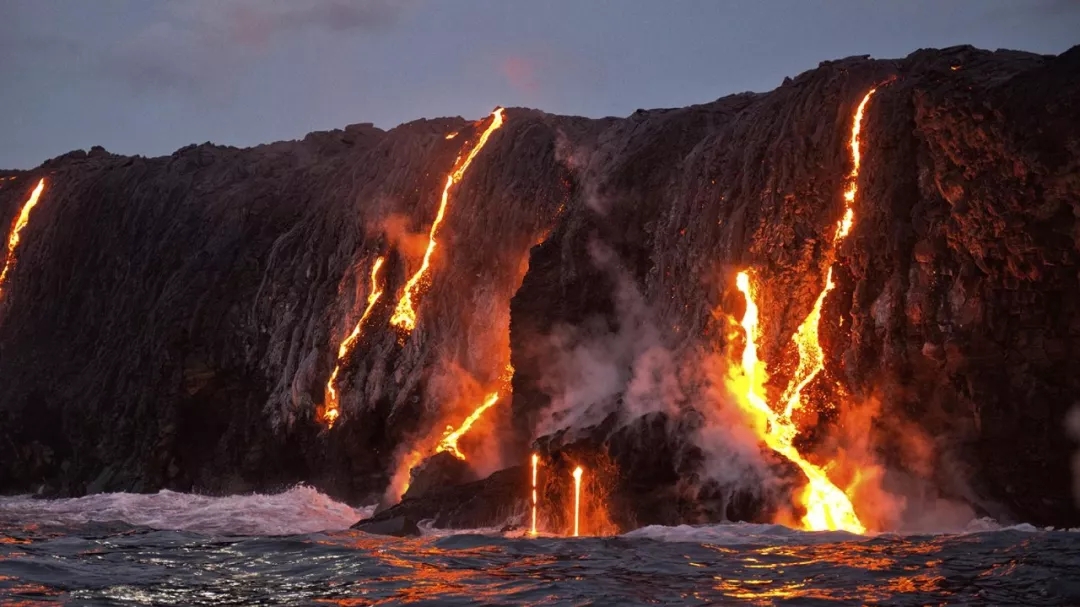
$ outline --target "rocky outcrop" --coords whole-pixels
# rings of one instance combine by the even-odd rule
[[[609,514],[616,526],[767,516],[784,486],[749,493],[710,479],[693,439],[701,410],[690,366],[725,352],[725,314],[741,314],[732,271],[750,266],[761,279],[762,351],[777,378],[791,372],[787,342],[820,291],[850,162],[846,145],[851,114],[868,89],[879,86],[864,121],[866,139],[853,232],[837,252],[836,287],[825,303],[822,329],[827,381],[838,382],[851,401],[878,403],[872,442],[883,460],[948,496],[1035,523],[1074,524],[1063,417],[1080,390],[1080,289],[1077,260],[1080,190],[1080,48],[1055,57],[960,48],[920,51],[894,62],[855,57],[825,63],[768,93],[736,95],[689,108],[641,111],[623,119],[589,120],[513,108],[452,194],[416,330],[406,337],[388,326],[396,295],[417,264],[416,235],[425,237],[454,159],[484,126],[459,119],[421,120],[385,132],[367,124],[246,150],[193,145],[165,158],[120,157],[99,149],[71,153],[0,182],[0,221],[13,218],[37,178],[47,181],[0,302],[0,489],[58,494],[162,488],[223,492],[275,489],[303,480],[352,503],[380,496],[406,447],[464,416],[477,389],[497,384],[508,357],[514,368],[512,404],[493,409],[471,447],[487,454],[471,473],[524,463],[534,447],[552,464],[601,455],[612,467]],[[525,472],[511,468],[484,479],[411,496],[389,514],[471,527],[523,511]],[[314,418],[340,342],[360,315],[371,262],[386,254],[386,290],[340,377],[342,419],[329,431]],[[603,352],[603,389],[588,394],[552,388],[552,365],[566,351]],[[677,379],[675,388],[640,398],[633,380],[644,361]],[[825,411],[805,447],[825,452],[842,416]],[[568,435],[567,416],[581,416]],[[563,370],[580,379],[586,368]]]
[[[422,491],[407,492],[399,503],[357,523],[354,528],[366,531],[376,525],[394,528],[394,521],[429,521],[435,528],[473,529],[504,525],[508,521],[522,521],[528,507],[526,496],[529,490],[527,471],[522,467],[516,466],[495,472],[484,479],[460,484],[429,487]]]
[[[412,519],[401,516],[390,518],[384,518],[377,520],[364,520],[353,525],[352,528],[369,534],[399,537],[416,537],[422,534],[416,522]]]

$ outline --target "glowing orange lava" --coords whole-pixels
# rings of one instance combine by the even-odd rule
[[[853,222],[853,209],[851,205],[855,200],[857,192],[857,180],[861,165],[861,154],[860,143],[861,125],[866,107],[871,97],[878,90],[874,87],[863,98],[857,108],[853,121],[849,145],[851,150],[853,166],[848,178],[848,182],[844,197],[846,203],[845,214],[838,227],[837,238],[842,238],[847,236]]]
[[[337,361],[326,385],[325,396],[325,404],[321,416],[328,429],[331,428],[340,415],[339,404],[339,398],[335,385],[342,363],[351,351],[362,332],[362,327],[369,316],[375,304],[379,300],[383,292],[378,283],[378,274],[386,258],[379,256],[373,264],[370,279],[371,285],[367,301],[367,307],[349,335],[341,343],[338,350]]]
[[[741,362],[741,374],[730,377],[730,384],[739,404],[753,419],[756,432],[770,448],[796,464],[808,478],[809,483],[797,498],[807,511],[802,520],[804,527],[811,530],[844,530],[856,533],[865,533],[865,528],[856,515],[848,497],[830,481],[823,469],[807,461],[798,451],[793,443],[799,431],[790,416],[777,414],[767,403],[764,385],[767,378],[764,363],[758,359],[756,341],[759,335],[759,312],[753,296],[753,288],[748,272],[740,272],[737,276],[737,286],[746,298],[746,312],[741,323],[746,341]]]
[[[452,186],[461,181],[471,163],[487,142],[493,132],[503,125],[503,108],[497,108],[492,115],[492,121],[465,158],[447,177],[436,216],[429,232],[429,241],[420,267],[407,282],[390,321],[392,325],[409,333],[416,327],[416,314],[413,298],[420,291],[427,286],[427,274],[437,243],[436,238],[438,230],[444,218],[449,198],[449,193]]]
[[[778,415],[767,403],[764,387],[766,376],[763,363],[757,359],[758,309],[753,297],[753,287],[748,273],[742,271],[737,277],[737,286],[747,300],[747,310],[741,324],[747,340],[742,359],[742,377],[732,380],[741,405],[755,418],[758,433],[770,448],[797,464],[810,481],[799,497],[799,501],[807,511],[801,523],[810,530],[844,530],[857,533],[865,533],[865,528],[857,516],[849,497],[831,482],[823,469],[805,460],[792,443],[799,431],[791,415],[802,406],[802,391],[824,368],[824,352],[820,343],[819,332],[822,306],[827,295],[835,286],[833,279],[833,265],[836,249],[853,228],[858,176],[861,165],[861,131],[864,112],[876,88],[870,90],[860,102],[853,117],[849,144],[852,157],[852,169],[847,178],[844,193],[844,214],[837,224],[832,250],[829,254],[825,284],[812,309],[793,336],[799,358],[796,369],[782,395],[783,413]]]
[[[580,501],[581,485],[581,480],[583,472],[583,468],[579,466],[573,471],[574,485],[575,483],[574,498],[574,524],[573,537],[579,537],[579,524]]]
[[[464,434],[468,432],[473,425],[486,411],[497,403],[500,396],[499,392],[493,392],[487,396],[484,402],[465,419],[459,427],[455,430],[451,427],[447,427],[447,433],[436,447],[436,453],[447,451],[460,460],[466,460],[465,455],[458,449],[457,442]]]
[[[430,437],[419,446],[411,450],[408,456],[399,460],[391,484],[386,493],[387,497],[400,498],[408,488],[411,481],[411,470],[426,458],[434,453],[446,452],[463,461],[467,461],[467,456],[458,448],[458,442],[490,408],[497,404],[503,394],[510,394],[510,384],[514,370],[512,365],[508,363],[504,369],[504,373],[499,380],[503,388],[490,393],[481,404],[468,416],[463,421],[455,431],[453,426],[447,425],[444,433],[432,452]]]
[[[784,415],[788,417],[802,406],[802,391],[824,368],[824,353],[818,338],[818,328],[821,316],[821,308],[828,293],[834,288],[835,284],[832,279],[832,267],[827,271],[826,284],[816,300],[813,308],[801,324],[792,338],[797,348],[799,359],[797,367],[781,399],[785,406]]]
[[[539,460],[539,456],[534,453],[531,458],[532,468],[531,485],[532,489],[531,496],[531,523],[530,534],[534,536],[537,535],[537,473]]]
[[[20,236],[21,232],[29,222],[30,213],[37,204],[46,182],[41,179],[22,208],[9,234],[6,254],[3,267],[0,271],[0,298],[3,294],[3,287],[15,259],[15,250],[20,242]]]
[[[798,366],[781,400],[785,403],[785,416],[789,416],[802,406],[801,392],[824,368],[824,354],[819,339],[819,328],[822,307],[827,295],[835,286],[833,279],[833,264],[836,249],[850,232],[854,222],[854,204],[857,192],[857,180],[861,164],[861,126],[866,107],[872,95],[876,92],[876,88],[867,92],[858,106],[853,119],[849,144],[852,157],[852,169],[847,178],[844,193],[844,213],[836,228],[832,250],[829,255],[829,268],[826,274],[825,285],[815,302],[811,311],[800,325],[793,337],[799,356]]]

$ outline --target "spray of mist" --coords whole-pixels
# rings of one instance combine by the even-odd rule
[[[615,286],[613,296],[615,315],[614,324],[603,318],[593,318],[577,326],[559,326],[538,345],[540,366],[545,372],[540,381],[541,388],[551,397],[551,403],[536,429],[538,435],[566,429],[581,429],[598,423],[612,413],[618,413],[625,422],[655,411],[677,412],[685,398],[679,383],[673,355],[663,342],[662,335],[644,298],[609,248],[594,241],[588,246],[592,262],[609,274]]]

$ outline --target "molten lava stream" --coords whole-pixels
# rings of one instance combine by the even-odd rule
[[[746,298],[747,308],[742,325],[747,340],[742,359],[743,385],[736,389],[740,404],[758,420],[758,431],[768,446],[799,466],[810,481],[798,499],[807,512],[801,521],[804,527],[811,530],[840,529],[858,533],[865,533],[865,528],[855,513],[853,505],[847,495],[833,484],[823,469],[809,462],[798,452],[793,443],[800,430],[792,420],[793,413],[802,407],[802,391],[824,370],[824,352],[821,345],[819,329],[823,304],[829,292],[834,288],[833,273],[836,249],[849,234],[854,224],[854,206],[857,196],[862,154],[861,147],[862,122],[867,105],[877,88],[865,93],[853,116],[849,144],[853,167],[847,178],[843,195],[844,212],[836,227],[832,249],[829,254],[825,284],[812,309],[793,336],[799,358],[796,369],[782,395],[783,413],[778,415],[769,405],[764,395],[764,366],[757,358],[758,312],[749,275],[742,271],[737,278],[737,286]]]
[[[20,242],[20,234],[29,222],[30,213],[37,204],[45,185],[45,180],[41,179],[24,204],[15,222],[12,227],[8,237],[6,254],[3,267],[0,271],[0,297],[2,297],[4,285],[15,260],[15,251]]]
[[[456,430],[449,426],[446,434],[436,448],[436,453],[447,451],[457,458],[464,461],[466,457],[458,448],[457,443],[460,438],[470,430],[477,420],[489,409],[497,403],[500,397],[500,393],[496,391],[488,395],[484,402],[468,416]]]
[[[490,393],[485,399],[473,412],[469,414],[455,430],[453,426],[447,425],[443,436],[434,449],[434,453],[448,452],[459,460],[467,461],[467,456],[458,448],[458,442],[464,435],[468,433],[485,412],[498,403],[502,394],[510,392],[510,383],[514,371],[512,366],[508,363],[500,380],[504,388]],[[410,480],[406,480],[413,468],[423,460],[426,454],[430,454],[427,445],[418,450],[414,449],[405,460],[399,462],[395,478],[401,478],[404,489],[396,497],[400,498],[408,488]]]
[[[530,533],[533,537],[537,535],[537,505],[538,500],[537,491],[537,475],[539,460],[539,456],[534,453],[531,458],[532,467],[531,484],[531,522]]]
[[[493,132],[503,125],[503,108],[497,108],[492,115],[492,121],[465,158],[447,177],[437,212],[429,232],[429,241],[420,267],[407,282],[390,321],[392,325],[408,333],[415,329],[417,318],[413,298],[428,285],[427,273],[437,244],[436,238],[448,205],[450,189],[462,180],[471,163],[485,145]]]
[[[583,472],[583,468],[581,466],[577,466],[573,472],[574,484],[574,516],[573,537],[579,537],[580,530],[579,523],[580,508],[581,486],[581,480]]]
[[[769,447],[797,465],[807,477],[808,484],[799,497],[800,503],[807,510],[801,524],[809,530],[843,530],[863,534],[865,530],[846,494],[833,484],[823,469],[807,461],[799,452],[793,443],[799,431],[788,414],[778,415],[766,401],[764,364],[757,357],[759,311],[753,296],[753,288],[747,271],[737,274],[737,286],[746,299],[746,310],[741,324],[746,341],[741,361],[741,375],[731,378],[732,390],[736,395],[738,404],[756,420],[755,430]]]
[[[373,264],[370,278],[371,284],[367,302],[367,307],[349,335],[339,345],[336,363],[326,385],[325,396],[325,404],[321,416],[328,429],[332,427],[340,415],[339,404],[339,398],[335,385],[342,364],[361,335],[363,326],[383,292],[378,283],[378,275],[386,258],[379,256]]]
[[[455,431],[452,426],[448,426],[443,438],[436,447],[435,453],[448,451],[463,462],[466,458],[457,446],[458,440],[468,432],[484,413],[498,402],[503,392],[508,393],[512,390],[511,383],[514,371],[513,365],[507,363],[500,379],[503,389],[490,393],[485,399],[461,424]]]
[[[829,267],[826,276],[825,285],[815,302],[811,311],[800,325],[793,337],[799,356],[799,361],[795,372],[781,399],[785,406],[784,416],[789,417],[802,406],[802,391],[824,368],[824,353],[820,344],[819,333],[822,306],[827,295],[835,286],[833,279],[833,265],[836,250],[852,229],[854,222],[854,204],[857,193],[857,182],[861,165],[861,126],[866,107],[872,95],[876,92],[876,88],[867,92],[859,104],[853,117],[849,143],[852,161],[852,169],[847,178],[843,196],[844,210],[842,217],[837,224],[832,247],[828,257]]]

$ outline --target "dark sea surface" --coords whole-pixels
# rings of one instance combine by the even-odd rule
[[[167,492],[150,495],[106,494],[66,500],[0,499],[0,605],[78,604],[83,605],[373,605],[378,604],[471,605],[832,604],[967,604],[1080,605],[1080,532],[1043,530],[1026,525],[1002,528],[987,520],[974,521],[966,530],[948,534],[855,536],[842,533],[808,533],[771,525],[732,524],[697,527],[649,527],[618,537],[569,539],[516,537],[481,531],[466,533],[431,530],[418,539],[384,538],[346,529],[366,512],[333,501],[311,489],[300,487],[279,495],[214,498]]]

